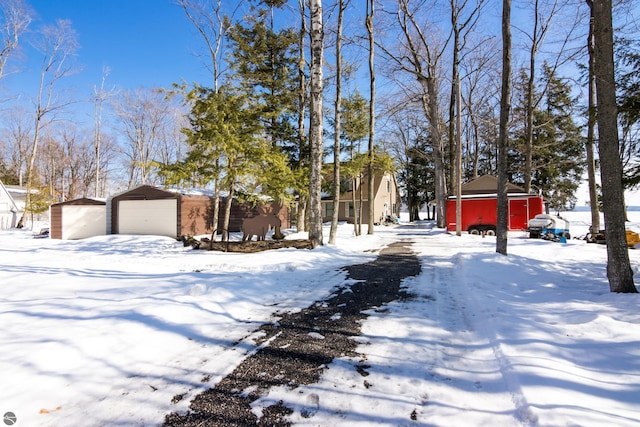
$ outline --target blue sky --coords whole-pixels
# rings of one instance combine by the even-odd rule
[[[40,18],[32,24],[33,30],[41,25],[54,23],[56,19],[70,19],[79,37],[80,48],[76,59],[80,70],[78,74],[65,79],[80,97],[85,93],[90,96],[94,87],[100,85],[103,66],[111,69],[106,83],[107,87],[133,89],[139,87],[167,87],[176,81],[203,82],[210,77],[203,64],[193,53],[203,45],[192,25],[187,19],[182,9],[171,0],[27,0]],[[41,55],[29,47],[24,41],[21,58],[13,58],[13,64],[21,70],[4,81],[2,85],[11,85],[10,92],[33,92],[37,89]]]

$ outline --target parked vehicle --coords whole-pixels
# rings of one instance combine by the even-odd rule
[[[569,221],[565,220],[560,217],[547,214],[537,214],[535,217],[528,221],[528,230],[530,238],[545,238],[551,240],[562,239],[560,238],[570,239],[569,225]]]
[[[590,232],[586,235],[584,239],[589,243],[593,243],[606,244],[606,234],[605,230],[601,230],[599,233],[595,233]],[[640,236],[638,233],[631,230],[626,230],[626,238],[627,244],[629,248],[635,248],[640,242]]]

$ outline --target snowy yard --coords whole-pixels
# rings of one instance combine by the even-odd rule
[[[337,358],[325,371],[320,382],[295,389],[273,389],[257,406],[280,400],[296,409],[315,396],[319,411],[306,419],[297,410],[290,418],[297,425],[547,426],[640,426],[640,296],[610,294],[605,271],[606,247],[574,239],[565,244],[529,239],[523,231],[510,234],[508,257],[495,254],[495,238],[448,234],[429,223],[403,224],[377,228],[373,236],[352,237],[352,226],[342,225],[336,246],[327,245],[313,251],[285,249],[254,254],[231,254],[192,250],[167,237],[115,235],[70,242],[33,238],[29,231],[0,231],[0,367],[3,373],[0,414],[15,413],[17,426],[159,425],[169,412],[186,410],[191,399],[233,370],[254,348],[255,329],[278,313],[303,309],[344,283],[347,274],[340,267],[372,261],[382,247],[399,240],[410,240],[422,264],[422,274],[403,283],[414,298],[371,311],[359,338],[358,358]],[[590,220],[589,211],[566,213],[573,237],[586,233]],[[640,211],[631,211],[629,228],[640,232]],[[640,249],[629,251],[635,273],[640,272]],[[353,367],[366,365],[366,376]]]

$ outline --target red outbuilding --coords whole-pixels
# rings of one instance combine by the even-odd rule
[[[497,178],[490,175],[484,175],[463,185],[461,195],[462,201],[461,229],[472,234],[480,234],[484,232],[490,235],[495,234],[497,219]],[[542,196],[527,194],[524,189],[513,184],[507,184],[508,202],[508,230],[527,230],[528,220],[545,211]],[[447,200],[446,217],[447,231],[456,231],[456,197],[452,196]]]

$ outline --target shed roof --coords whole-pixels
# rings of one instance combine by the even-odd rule
[[[178,193],[162,189],[155,186],[145,184],[119,193],[111,197],[111,199],[130,199],[141,200],[160,199],[175,198],[180,197]]]
[[[462,185],[462,195],[484,194],[491,193],[497,193],[498,187],[498,181],[496,177],[491,175],[484,175]],[[511,183],[507,183],[507,193],[525,193],[525,190],[521,187]]]
[[[97,199],[89,198],[77,198],[79,199],[75,199],[63,202],[56,203],[51,206],[70,205],[106,205],[106,201]]]

